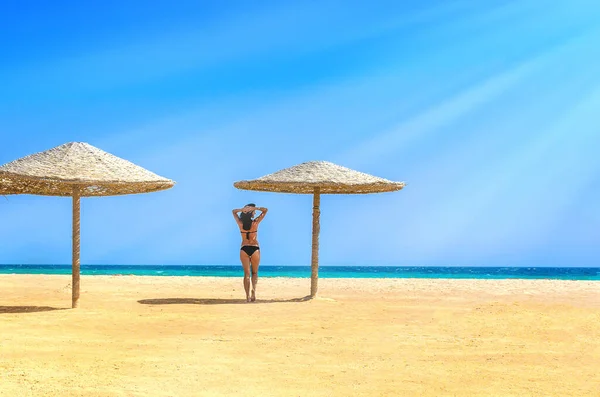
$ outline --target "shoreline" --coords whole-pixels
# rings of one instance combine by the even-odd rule
[[[447,299],[458,299],[475,295],[480,298],[556,302],[560,301],[571,304],[600,307],[600,282],[593,280],[512,279],[375,278],[319,278],[319,297],[333,297],[338,296],[354,301],[364,295],[386,299],[388,294],[397,299],[412,299],[436,297],[442,292]],[[209,288],[211,297],[225,293],[228,299],[243,297],[242,275],[234,277],[204,276],[105,275],[81,275],[81,301],[83,307],[95,301],[86,297],[87,292],[113,288],[125,289],[132,294],[139,294],[149,287],[154,287],[158,290],[177,290],[187,297],[201,298],[208,285],[221,285],[225,290]],[[63,297],[62,305],[70,305],[71,275],[41,274],[0,274],[0,290],[7,291],[15,285],[25,285],[32,295],[40,294],[46,296],[58,290]],[[258,297],[265,296],[271,300],[283,297],[291,299],[306,298],[310,291],[310,278],[284,277],[259,277]],[[0,295],[0,303],[6,300]],[[29,296],[24,292],[23,297]]]
[[[567,267],[563,268],[551,267],[427,267],[401,266],[320,266],[319,273],[319,279],[357,278],[364,279],[454,279],[476,280],[480,279],[503,280],[577,280],[600,281],[600,268],[578,267]],[[201,277],[205,276],[226,277],[240,277],[242,271],[240,265],[82,265],[81,274],[87,276],[111,275],[118,276],[130,275],[163,277],[168,276],[180,276]],[[0,274],[19,274],[24,275],[46,274],[71,275],[71,265],[0,265]],[[311,271],[310,266],[276,266],[262,265],[259,274],[261,278],[285,277],[305,279],[311,277]]]
[[[341,283],[353,284],[361,290],[363,284],[372,285],[411,285],[422,284],[427,287],[435,284],[448,285],[481,285],[482,287],[491,285],[496,286],[500,284],[527,286],[529,284],[533,286],[556,286],[572,284],[590,285],[590,289],[600,291],[600,280],[545,279],[503,278],[422,278],[398,277],[394,278],[386,277],[379,278],[373,277],[362,278],[358,277],[333,277],[323,278],[319,277],[319,285],[330,283],[336,284]],[[115,280],[121,280],[138,281],[142,280],[155,282],[158,284],[171,281],[182,280],[191,281],[195,280],[204,281],[223,281],[240,280],[244,277],[241,272],[236,276],[175,275],[146,275],[124,274],[94,275],[82,274],[80,279]],[[0,282],[5,278],[28,279],[42,278],[71,280],[71,274],[26,274],[16,273],[4,274],[0,273]],[[289,283],[310,284],[310,277],[264,276],[259,275],[259,279],[288,282]]]
[[[585,282],[599,282],[600,280],[590,279],[563,279],[541,278],[476,278],[430,277],[323,277],[323,279],[330,280],[371,280],[375,281],[392,280],[437,280],[474,281],[530,281],[532,282],[539,281],[576,282],[582,281]],[[243,273],[240,267],[239,275],[167,275],[145,274],[85,274],[81,273],[81,277],[104,277],[108,278],[113,277],[134,277],[155,278],[159,279],[164,278],[204,278],[227,279],[243,277]],[[66,274],[46,273],[0,273],[0,277],[7,276],[40,276],[63,277],[71,276],[71,273]],[[286,276],[271,276],[269,275],[263,276],[259,274],[262,278],[277,279],[310,280],[310,275],[306,277]],[[320,274],[318,279],[321,280]]]

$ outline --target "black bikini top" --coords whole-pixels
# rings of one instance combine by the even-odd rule
[[[249,239],[250,238],[249,234],[252,233],[257,233],[257,231],[240,231],[241,234],[246,233],[246,239]]]

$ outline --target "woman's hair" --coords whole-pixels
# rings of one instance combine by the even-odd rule
[[[250,212],[244,213],[246,212],[241,212],[239,216],[239,218],[242,222],[243,228],[245,230],[249,230],[251,229],[252,221],[252,213]],[[256,207],[256,205],[252,203],[248,203],[245,207]]]

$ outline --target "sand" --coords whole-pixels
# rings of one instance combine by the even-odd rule
[[[309,289],[308,279],[264,278],[259,281],[258,302],[246,305],[240,278],[193,277],[83,276],[80,309],[70,309],[70,276],[0,275],[0,396],[418,396],[600,396],[600,281],[508,280],[328,279],[320,279],[320,300],[303,300]]]

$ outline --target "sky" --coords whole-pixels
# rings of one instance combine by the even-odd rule
[[[310,259],[312,196],[241,191],[233,188],[233,181],[256,178],[305,161],[324,160],[408,185],[398,193],[321,197],[320,264],[327,265],[474,266],[600,266],[600,2],[595,0],[549,1],[538,0],[300,1],[11,1],[0,3],[0,164],[74,140],[88,143],[178,182],[173,189],[155,194],[82,199],[82,264],[238,264],[240,237],[230,211],[250,202],[270,208],[259,232],[263,265],[309,265]],[[0,196],[0,263],[71,263],[71,199],[35,196]]]

